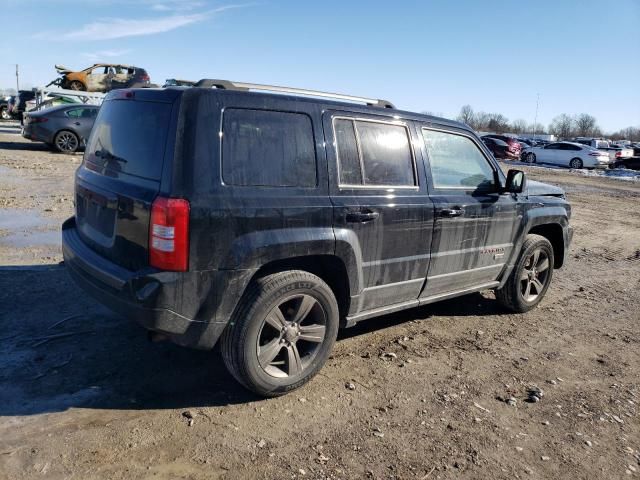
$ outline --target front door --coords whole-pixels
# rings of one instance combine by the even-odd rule
[[[334,210],[334,230],[339,244],[348,242],[356,253],[356,266],[361,284],[356,292],[350,292],[353,298],[350,314],[382,307],[416,300],[423,285],[428,266],[433,224],[433,205],[427,193],[427,186],[418,179],[424,177],[424,163],[415,158],[422,153],[414,150],[417,134],[411,122],[389,116],[368,115],[336,111],[324,113],[325,137],[328,145],[334,148],[327,148],[330,179],[330,192]]]
[[[485,286],[493,287],[513,249],[521,214],[515,197],[511,194],[499,194],[500,175],[497,164],[491,160],[475,138],[462,131],[447,128],[437,129],[429,127],[421,129],[428,160],[427,175],[435,208],[435,220],[430,263],[425,287],[420,296],[424,298],[465,291]]]

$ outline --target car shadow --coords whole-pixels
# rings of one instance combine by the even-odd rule
[[[51,147],[44,143],[36,142],[28,142],[30,143],[22,142],[8,142],[0,142],[0,149],[6,150],[23,151],[43,151],[52,152]]]
[[[150,343],[144,329],[106,309],[80,290],[73,282],[62,264],[0,267],[0,404],[0,417],[58,412],[74,408],[127,409],[161,409],[211,407],[250,402],[262,400],[238,385],[227,371],[218,351],[200,351],[179,347],[168,342]],[[478,310],[494,315],[501,313],[495,301],[476,294],[458,299],[418,308],[362,322],[340,334],[342,340],[413,320],[424,319],[434,315],[456,316],[478,314]]]

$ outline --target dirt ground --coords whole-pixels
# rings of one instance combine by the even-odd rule
[[[573,206],[574,241],[566,267],[556,272],[548,296],[536,310],[520,316],[503,312],[489,291],[364,322],[341,334],[332,357],[317,378],[300,390],[278,399],[262,400],[241,389],[226,372],[219,354],[148,342],[144,330],[99,306],[72,283],[60,261],[59,224],[72,213],[72,176],[82,157],[54,154],[23,139],[7,125],[0,125],[0,450],[0,479],[241,479],[384,478],[415,479],[482,478],[488,479],[539,478],[640,478],[640,182],[585,176],[577,172],[528,167],[529,177],[564,187]],[[527,390],[535,384],[545,392],[539,403],[527,403]]]

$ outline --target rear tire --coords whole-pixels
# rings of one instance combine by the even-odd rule
[[[525,161],[528,163],[535,163],[536,161],[536,157],[534,153],[530,152],[525,155]]]
[[[0,118],[3,120],[11,120],[12,117],[8,111],[8,108],[5,106],[0,109]]]
[[[583,161],[579,158],[574,158],[570,161],[569,166],[570,168],[575,169],[582,169],[583,167]]]
[[[273,274],[257,279],[248,287],[221,338],[221,351],[226,367],[236,380],[246,388],[264,397],[275,397],[300,387],[317,374],[328,358],[336,340],[339,323],[339,310],[334,294],[328,285],[318,277],[305,271],[293,270]]]
[[[62,153],[69,154],[73,154],[79,149],[80,145],[80,140],[78,136],[74,133],[68,130],[62,130],[55,135],[54,142],[54,146],[57,151]]]
[[[529,233],[525,238],[518,261],[504,286],[495,292],[498,302],[508,309],[518,313],[524,313],[534,308],[543,299],[550,284],[553,275],[554,255],[552,244],[545,237]]]

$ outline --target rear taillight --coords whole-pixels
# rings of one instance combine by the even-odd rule
[[[28,117],[28,122],[31,123],[43,123],[48,121],[48,118],[44,117]]]
[[[623,154],[619,151],[615,153],[615,157],[621,157],[622,155]]]
[[[150,265],[163,270],[180,271],[186,271],[188,267],[189,233],[189,222],[190,206],[188,200],[180,199],[157,197],[152,204],[149,237],[149,253]]]
[[[589,153],[590,156],[594,156],[598,157],[599,156],[606,156],[608,155],[601,153],[603,152],[593,152]]]
[[[144,81],[149,81],[150,79],[150,78],[148,74],[144,74],[141,76],[141,80]]]

